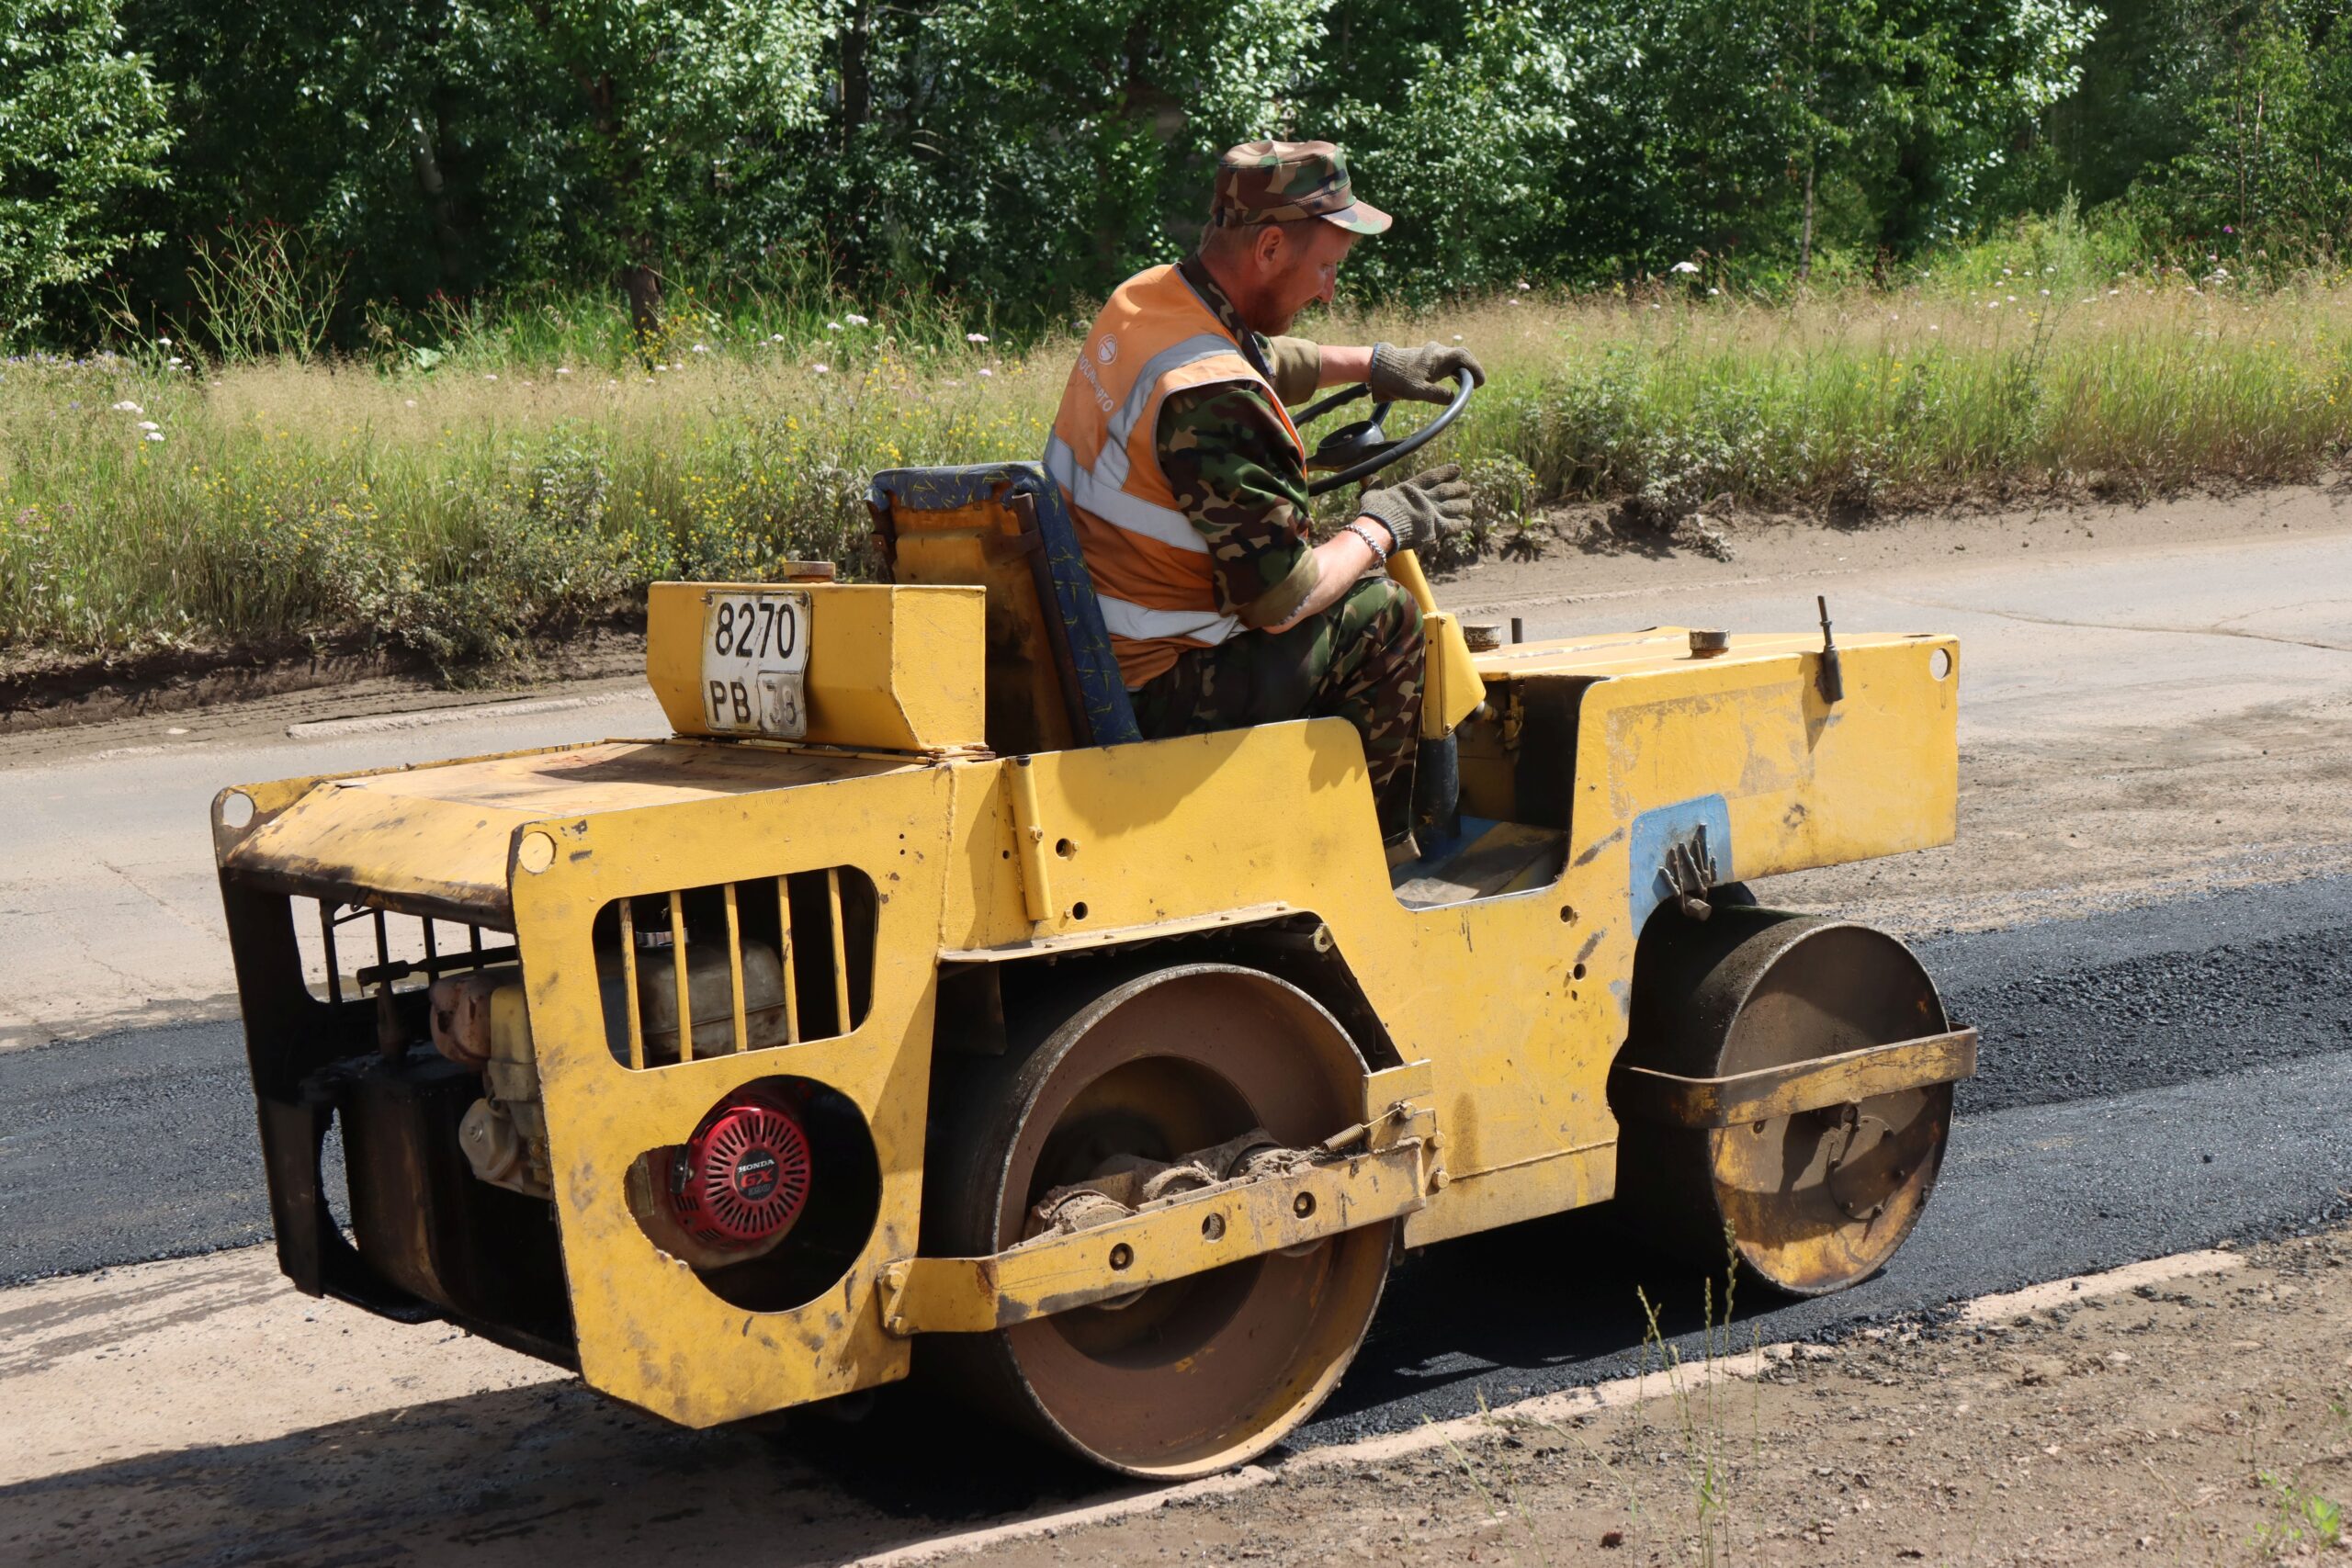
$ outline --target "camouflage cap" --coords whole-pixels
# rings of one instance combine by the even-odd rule
[[[1261,141],[1236,145],[1222,155],[1216,175],[1210,222],[1212,227],[1250,226],[1317,217],[1360,234],[1378,234],[1391,226],[1391,216],[1353,198],[1344,154],[1333,143],[1319,141],[1297,142]]]

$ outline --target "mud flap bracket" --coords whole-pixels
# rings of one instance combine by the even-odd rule
[[[1962,1029],[1722,1077],[1689,1077],[1620,1061],[1610,1075],[1609,1099],[1619,1118],[1698,1129],[1723,1128],[1862,1101],[1878,1096],[1952,1082],[1973,1076],[1977,1063],[1977,1031]]]
[[[1421,1210],[1438,1185],[1429,1112],[1403,1104],[1329,1141],[1347,1147],[1285,1173],[1218,1183],[1150,1203],[1119,1219],[1066,1233],[1044,1235],[987,1258],[906,1258],[885,1266],[878,1294],[884,1326],[893,1335],[984,1332],[1015,1325],[1029,1319],[1133,1295],[1145,1289],[1272,1251],[1307,1246],[1345,1232]]]

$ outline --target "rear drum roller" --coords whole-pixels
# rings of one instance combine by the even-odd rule
[[[1338,1022],[1301,991],[1261,972],[1199,964],[1093,983],[1014,1026],[1011,1049],[944,1082],[926,1192],[925,1250],[935,1255],[986,1256],[1035,1235],[1039,1199],[1131,1160],[1170,1161],[1261,1128],[1291,1148],[1317,1143],[1360,1120],[1364,1065]],[[1132,1294],[981,1335],[929,1335],[918,1342],[919,1370],[1094,1462],[1136,1476],[1182,1479],[1246,1462],[1303,1421],[1338,1382],[1366,1332],[1385,1282],[1396,1226],[1391,1222],[1353,1229],[1289,1255],[1265,1255]]]
[[[1952,1085],[1939,1084],[1724,1129],[1690,1129],[1626,1118],[1620,1128],[1618,1204],[1643,1235],[1697,1265],[1720,1269],[1729,1252],[1747,1274],[1792,1295],[1826,1294],[1860,1281],[1885,1264],[1917,1224],[1935,1180],[1951,1125]],[[1650,922],[1638,944],[1627,1062],[1690,1077],[1721,1077],[1941,1032],[1950,1026],[1931,979],[1902,942],[1867,927],[1820,918],[1720,904],[1703,923],[1664,909]]]

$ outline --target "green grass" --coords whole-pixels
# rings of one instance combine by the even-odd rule
[[[818,557],[863,567],[865,478],[878,467],[1029,457],[1038,453],[1076,339],[1069,331],[1015,345],[935,299],[859,307],[842,299],[705,303],[681,293],[649,372],[608,304],[524,299],[494,320],[451,317],[424,343],[409,321],[369,360],[171,360],[184,347],[149,342],[126,357],[0,364],[0,663],[186,646],[384,646],[456,671],[514,656],[629,603],[647,580],[761,575],[780,559]],[[2352,434],[2352,285],[2324,277],[2262,293],[2228,279],[2131,267],[2061,227],[1968,254],[1894,291],[1853,288],[1784,303],[1709,294],[1707,279],[1604,298],[1518,292],[1414,317],[1346,314],[1303,327],[1328,341],[1463,337],[1494,373],[1455,435],[1422,459],[1472,458],[1505,515],[1537,501],[1639,496],[1669,515],[1729,493],[1737,507],[1871,509],[2050,490],[2134,494],[2199,483],[2308,479],[2340,459]]]

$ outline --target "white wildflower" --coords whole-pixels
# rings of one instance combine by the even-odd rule
[[[144,436],[145,440],[151,442],[162,442],[165,440],[165,436],[159,431],[148,431]]]
[[[1519,280],[1516,285],[1517,289],[1521,291],[1529,291],[1532,286],[1525,280]]]
[[[1513,307],[1519,306],[1521,302],[1517,298],[1510,298],[1504,301],[1506,305]]]
[[[125,400],[116,402],[110,406],[114,412],[143,412],[141,407],[134,401]]]
[[[977,371],[978,376],[983,378],[992,378],[994,373],[991,368],[983,367]]]
[[[137,423],[137,427],[144,431],[153,432],[161,429],[160,423],[151,420],[143,420]]]
[[[830,373],[830,366],[823,363],[816,363],[811,367],[815,374],[822,375]]]
[[[495,381],[499,379],[498,376],[494,373],[484,373],[483,378],[488,381]]]
[[[558,367],[554,373],[559,376],[568,376],[573,373],[571,367]]]
[[[1697,264],[1686,260],[1676,262],[1669,270],[1677,274],[1696,274],[1702,270]]]
[[[417,406],[417,400],[413,398],[404,400],[405,406],[412,409]]]
[[[786,341],[783,333],[771,333],[768,341],[776,344],[782,344]]]
[[[1456,333],[1453,335],[1453,341],[1459,343],[1464,341],[1464,334]]]
[[[851,326],[864,327],[871,324],[869,318],[861,314],[850,313],[845,316],[846,321]]]
[[[1707,291],[1710,296],[1714,296],[1719,295],[1721,291],[1719,288],[1711,286]]]
[[[692,345],[691,352],[699,355],[707,355],[710,351],[707,344],[697,343]]]
[[[172,346],[174,340],[167,336],[156,339],[160,346],[168,347]]]
[[[2040,291],[2041,296],[2046,298],[2051,296],[2051,290],[2045,288]]]
[[[1931,332],[1935,332],[1939,330],[1939,326],[1935,323],[1930,323],[1928,330]]]
[[[828,321],[826,330],[830,332],[839,332],[844,329],[839,321]]]
[[[986,334],[976,332],[969,332],[965,334],[967,342],[975,344],[985,344],[990,342],[989,337]]]

